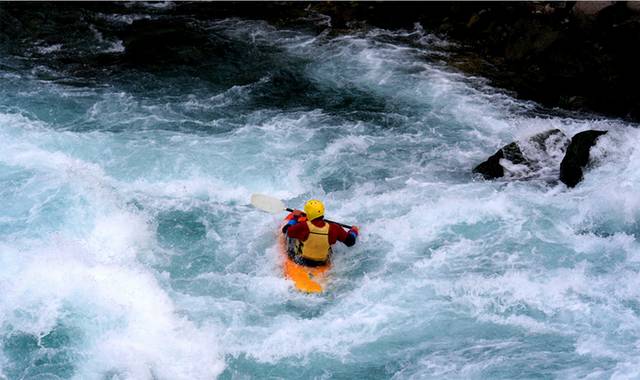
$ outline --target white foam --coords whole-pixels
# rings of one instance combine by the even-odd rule
[[[368,299],[374,295],[388,291],[388,285],[380,281],[373,281],[365,284],[344,302],[328,310],[320,316],[312,319],[303,319],[288,315],[282,315],[274,320],[270,320],[266,326],[257,326],[253,328],[244,327],[233,329],[231,339],[225,344],[231,354],[246,353],[259,362],[275,363],[282,359],[294,357],[307,361],[311,355],[329,355],[345,361],[349,356],[351,348],[355,345],[362,345],[373,342],[388,333],[388,327],[398,312],[395,307],[379,303],[372,304]],[[301,301],[310,302],[309,297],[303,295]]]
[[[138,193],[145,197],[157,199],[162,198],[168,198],[178,201],[176,202],[187,201],[204,200],[208,202],[215,202],[226,203],[233,202],[246,203],[252,192],[242,186],[234,186],[217,179],[194,176],[194,178],[185,180],[153,181],[142,179],[123,185],[126,190],[131,192]]]
[[[46,46],[42,46],[37,48],[37,51],[42,54],[48,54],[59,51],[61,50],[63,45],[61,44],[53,44],[55,45]]]
[[[79,245],[65,239],[54,240],[47,246],[40,246],[20,251],[3,249],[3,263],[10,271],[3,270],[4,297],[0,306],[3,323],[19,331],[37,336],[47,335],[59,323],[71,323],[81,332],[81,336],[70,338],[85,359],[76,364],[76,378],[99,378],[111,370],[128,379],[149,379],[159,376],[165,378],[189,378],[202,379],[214,377],[221,372],[223,364],[212,341],[215,331],[210,328],[199,328],[178,315],[171,300],[150,273],[130,257],[105,261],[102,251],[107,249],[127,251],[140,237],[130,237],[134,241],[124,242],[128,234],[122,234],[122,229],[108,229],[99,232],[105,237],[112,232],[111,238],[117,240],[108,247],[100,247],[98,251],[85,250],[82,246],[92,248],[94,241]],[[26,313],[34,319],[21,317]]]
[[[90,30],[92,31],[99,45],[107,45],[102,51],[106,53],[117,53],[124,52],[125,48],[122,40],[118,40],[112,41],[106,40],[101,32],[93,25],[89,25]]]
[[[362,136],[346,136],[343,138],[335,141],[331,143],[325,148],[323,154],[329,158],[333,158],[339,154],[344,154],[344,152],[352,152],[357,154],[366,152],[367,148],[372,145],[372,139]]]
[[[122,40],[117,40],[115,41],[110,43],[109,47],[105,50],[105,52],[110,53],[121,53],[125,51],[125,48]]]
[[[108,14],[98,13],[97,15],[104,19],[113,23],[125,23],[131,25],[134,21],[146,19],[153,19],[154,16],[146,14]]]
[[[15,130],[3,125],[4,153],[1,158],[6,164],[37,172],[50,173],[48,186],[63,187],[67,184],[74,184],[73,191],[88,200],[91,208],[82,210],[83,201],[71,207],[71,220],[79,224],[49,236],[43,241],[15,240],[2,246],[2,270],[0,274],[0,285],[3,295],[0,305],[0,323],[22,333],[41,337],[49,333],[59,324],[70,324],[81,335],[69,337],[75,349],[82,354],[82,360],[74,364],[76,378],[100,378],[112,372],[125,379],[182,378],[208,379],[218,375],[225,367],[214,342],[216,329],[212,327],[198,327],[178,313],[172,301],[150,271],[138,262],[137,256],[151,249],[154,243],[154,236],[146,216],[129,210],[113,186],[122,187],[119,182],[106,175],[100,165],[75,158],[61,151],[50,151],[37,146],[55,139],[55,132],[46,133],[42,126],[22,119],[27,129]],[[32,136],[33,143],[20,142],[24,134]],[[83,142],[76,136],[70,136],[72,142]]]

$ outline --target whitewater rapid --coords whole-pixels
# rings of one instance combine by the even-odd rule
[[[559,115],[489,87],[482,78],[468,77],[446,66],[441,59],[444,41],[417,30],[404,32],[370,31],[343,37],[280,29],[261,22],[232,19],[208,23],[209,33],[256,48],[283,65],[269,68],[249,60],[245,70],[265,70],[256,82],[228,85],[229,77],[212,84],[175,72],[117,74],[99,80],[70,83],[67,72],[37,65],[19,69],[5,56],[0,76],[0,379],[71,378],[76,379],[417,378],[640,378],[640,223],[640,170],[639,129],[622,121]],[[324,200],[329,218],[360,226],[362,234],[355,248],[337,247],[327,293],[316,296],[298,294],[280,274],[276,242],[279,218],[251,208],[248,200],[253,192],[270,194],[299,209],[309,197]],[[556,127],[568,135],[589,129],[609,130],[591,151],[594,163],[579,186],[570,190],[556,180],[556,168],[530,181],[484,181],[473,177],[470,169],[507,143]],[[122,44],[97,34],[108,54],[121,54]],[[40,54],[57,54],[73,47],[39,46]],[[113,23],[128,22],[112,15]]]

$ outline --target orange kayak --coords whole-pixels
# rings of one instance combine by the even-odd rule
[[[281,233],[279,240],[280,251],[283,261],[283,270],[285,278],[287,278],[293,281],[294,285],[299,291],[309,293],[319,293],[323,291],[326,284],[326,274],[332,265],[328,262],[326,265],[314,267],[309,267],[298,264],[289,258],[287,251],[287,240]]]

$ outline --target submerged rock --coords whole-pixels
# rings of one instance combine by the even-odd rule
[[[572,138],[565,155],[560,165],[560,180],[569,187],[573,187],[579,183],[583,177],[583,167],[587,165],[589,161],[590,148],[595,144],[599,136],[607,133],[607,131],[589,130],[578,133]]]
[[[504,146],[493,155],[473,169],[473,172],[480,174],[486,179],[493,179],[503,177],[506,175],[513,177],[522,178],[531,176],[542,171],[550,166],[557,167],[557,163],[564,152],[569,141],[566,135],[558,129],[553,129],[534,135],[523,141],[519,142],[513,142]]]

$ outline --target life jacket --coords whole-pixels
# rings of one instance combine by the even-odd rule
[[[327,261],[331,252],[331,247],[329,243],[329,237],[328,239],[330,225],[327,223],[322,227],[318,227],[309,221],[306,221],[309,231],[309,236],[304,242],[297,240],[296,243],[296,252],[305,259],[321,262]]]

